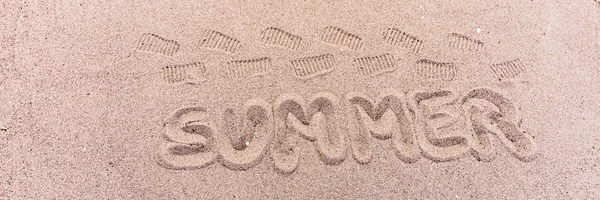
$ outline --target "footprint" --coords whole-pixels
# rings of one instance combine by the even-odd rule
[[[449,47],[453,49],[463,50],[474,51],[478,51],[482,50],[484,46],[483,42],[479,40],[473,39],[465,35],[457,33],[452,33],[447,36],[447,38]]]
[[[414,53],[420,53],[421,49],[423,45],[423,41],[414,36],[413,36],[398,29],[394,28],[389,28],[383,33],[383,38],[385,42],[391,45],[398,46],[406,49]]]
[[[191,63],[179,65],[173,65],[167,66],[162,68],[161,72],[164,79],[166,83],[171,84],[183,83],[192,84],[198,84],[203,82],[207,80],[206,78],[207,74],[206,69],[204,64],[200,62]]]
[[[368,163],[371,158],[370,140],[368,137],[370,132],[372,136],[381,140],[392,139],[392,146],[398,158],[405,162],[410,163],[417,161],[420,157],[419,149],[416,143],[415,133],[412,124],[412,120],[409,115],[406,105],[404,94],[398,91],[389,90],[382,93],[378,98],[377,102],[371,100],[364,95],[352,92],[345,97],[349,103],[349,116],[348,123],[354,156],[357,161],[362,164]]]
[[[526,67],[524,63],[518,58],[516,59],[492,65],[491,68],[495,75],[500,79],[512,78],[516,77],[525,71]]]
[[[416,74],[420,77],[427,80],[439,80],[450,81],[454,79],[457,73],[457,69],[454,63],[446,63],[438,62],[426,59],[421,59],[416,62]]]
[[[303,42],[303,38],[299,36],[290,33],[278,28],[274,27],[269,27],[267,28],[261,32],[261,41],[266,44],[271,45],[278,46],[294,50],[300,49],[299,48]]]
[[[266,152],[269,147],[269,143],[273,136],[273,125],[271,124],[272,118],[271,106],[266,101],[258,99],[250,99],[244,106],[244,110],[243,119],[239,119],[233,110],[227,109],[224,111],[221,125],[221,132],[217,132],[216,143],[220,153],[220,161],[223,166],[233,170],[245,170],[255,166],[262,160]]]
[[[304,80],[327,74],[333,71],[335,63],[334,56],[330,54],[325,54],[321,55],[308,57],[305,57],[290,61],[294,71],[294,75],[299,78]]]
[[[238,60],[230,61],[225,64],[225,77],[232,79],[240,79],[261,76],[269,74],[272,67],[272,62],[271,58],[267,57],[258,58],[245,60]]]
[[[477,88],[468,92],[460,101],[468,110],[466,110],[475,114],[476,118],[472,119],[472,125],[483,131],[496,135],[497,137],[510,153],[521,161],[532,161],[536,156],[537,146],[532,137],[520,129],[516,124],[516,113],[514,105],[504,96],[490,89],[484,88]],[[473,143],[475,143],[473,150],[476,155],[482,156],[485,160],[490,153],[492,147],[477,146],[478,143],[482,144],[481,137],[473,137]],[[481,109],[474,106],[469,107],[468,100],[477,99],[486,101],[494,105],[497,109],[497,111],[493,109]],[[485,145],[485,138],[483,142]],[[480,134],[476,132],[475,134]]]
[[[329,26],[325,28],[320,37],[321,41],[331,44],[342,46],[349,48],[353,50],[358,50],[362,48],[363,44],[362,38],[354,34],[335,26]]]
[[[136,50],[156,53],[165,54],[163,55],[173,56],[180,49],[180,45],[177,41],[165,38],[152,33],[143,33],[135,46]]]
[[[207,117],[206,109],[202,107],[190,107],[181,109],[175,112],[170,118],[166,120],[164,137],[166,142],[160,145],[159,150],[159,165],[169,169],[182,169],[186,170],[203,168],[215,162],[218,155],[214,148],[214,130],[213,125],[205,121]]]
[[[434,161],[439,162],[449,161],[457,159],[463,156],[470,151],[469,141],[467,137],[463,135],[462,131],[465,127],[458,127],[458,134],[450,129],[450,133],[443,134],[439,131],[455,126],[458,120],[452,113],[444,112],[444,108],[454,106],[457,98],[454,92],[449,90],[442,90],[433,92],[414,91],[409,93],[410,100],[409,101],[410,108],[414,113],[415,129],[417,133],[417,140],[423,155],[428,158]],[[444,120],[439,119],[444,117],[451,118]]]
[[[366,76],[374,76],[382,74],[388,72],[393,72],[398,67],[392,54],[387,53],[382,55],[365,57],[354,59],[352,65],[355,70],[359,73]]]
[[[223,51],[229,53],[234,53],[238,52],[241,47],[241,42],[237,39],[231,36],[227,35],[215,30],[205,30],[201,32],[199,40],[198,47],[203,48]]]

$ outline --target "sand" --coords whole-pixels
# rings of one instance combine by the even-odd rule
[[[396,2],[322,1],[258,2],[240,1],[211,1],[139,2],[135,1],[85,2],[51,0],[47,1],[0,1],[0,199],[407,199],[458,198],[565,199],[600,198],[600,58],[600,3],[593,0],[561,1],[400,1]]]

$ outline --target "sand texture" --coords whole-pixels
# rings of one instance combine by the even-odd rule
[[[0,1],[0,199],[414,199],[599,199],[600,192],[600,2],[592,0],[561,1],[557,0],[445,1],[421,0],[383,1],[134,1],[8,1]]]

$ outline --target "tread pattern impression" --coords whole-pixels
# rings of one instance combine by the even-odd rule
[[[354,59],[352,64],[354,69],[359,73],[366,76],[374,76],[388,72],[391,72],[395,70],[397,66],[393,55],[387,53],[381,55],[365,57]]]
[[[302,37],[295,35],[278,28],[274,27],[269,27],[267,28],[261,32],[261,39],[265,44],[278,46],[283,47],[294,50],[297,50],[300,46],[301,45],[303,40]]]
[[[438,62],[426,59],[422,59],[417,61],[416,66],[416,71],[417,75],[423,78],[428,79],[433,79],[449,81],[453,80],[456,76],[457,70],[456,66],[452,63],[446,63]]]
[[[226,71],[225,72],[225,77],[235,79],[248,78],[252,77],[265,75],[269,73],[271,68],[272,62],[271,58],[267,57],[260,58],[244,60],[238,60],[230,61],[225,64]]]
[[[173,56],[180,49],[180,45],[177,41],[165,38],[152,33],[143,33],[137,43],[136,48],[137,50],[149,52],[158,53],[170,56]]]
[[[494,73],[497,77],[502,79],[507,78],[513,78],[525,71],[526,67],[524,63],[519,59],[518,58],[516,59],[492,65],[491,68]]]
[[[410,51],[415,53],[419,53],[423,45],[423,41],[414,36],[395,28],[388,28],[384,33],[383,40],[384,38],[385,42],[391,45],[397,46],[410,50]]]
[[[170,84],[185,82],[186,83],[195,83],[204,82],[206,79],[206,69],[204,64],[200,62],[191,63],[179,65],[173,65],[167,66],[162,68],[162,75],[165,81]]]
[[[334,68],[334,56],[330,54],[324,54],[316,56],[305,57],[290,61],[293,68],[295,76],[301,79],[308,79],[312,78],[332,72]]]
[[[452,33],[448,35],[448,44],[450,48],[457,49],[473,51],[479,51],[483,49],[484,44],[483,42],[479,40],[473,39],[465,35],[457,33]]]
[[[321,36],[321,40],[326,43],[338,45],[347,47],[354,50],[357,50],[362,48],[363,44],[362,38],[354,34],[335,26],[327,26]]]
[[[233,37],[214,30],[206,30],[201,33],[200,38],[198,45],[200,48],[204,48],[224,51],[230,53],[236,53],[241,47],[241,42],[237,39]]]

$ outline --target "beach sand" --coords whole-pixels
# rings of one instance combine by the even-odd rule
[[[561,1],[442,1],[418,0],[394,2],[326,1],[255,2],[251,1],[200,1],[148,2],[136,1],[82,2],[51,0],[42,2],[0,2],[0,199],[401,199],[414,198],[501,199],[600,198],[600,3],[593,0]]]

